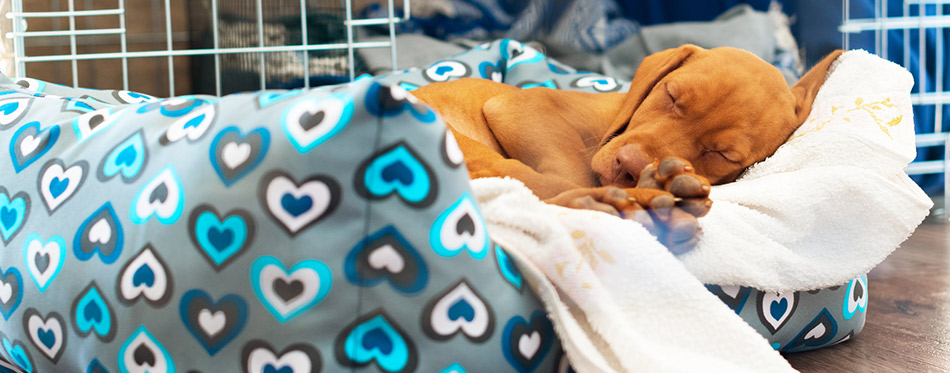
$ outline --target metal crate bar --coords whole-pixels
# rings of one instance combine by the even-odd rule
[[[68,59],[86,60],[107,59],[112,59],[126,57],[131,58],[154,57],[166,57],[223,54],[279,52],[329,50],[367,48],[387,48],[392,44],[388,41],[378,41],[374,42],[355,42],[351,44],[343,43],[308,45],[274,46],[212,49],[166,50],[119,53],[97,53],[70,55],[56,55],[25,57],[21,58],[19,62],[39,62],[60,61]]]

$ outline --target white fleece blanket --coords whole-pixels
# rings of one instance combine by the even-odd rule
[[[927,215],[932,202],[902,171],[916,154],[909,92],[914,82],[908,71],[863,51],[848,51],[838,59],[820,91],[811,114],[799,131],[770,158],[750,168],[737,182],[712,188],[713,210],[701,220],[704,233],[696,249],[679,257],[673,256],[640,225],[597,212],[566,209],[541,203],[519,181],[496,178],[473,180],[472,184],[494,240],[510,251],[545,304],[572,364],[579,371],[787,371],[792,369],[766,341],[704,287],[703,283],[749,286],[768,291],[806,290],[838,285],[869,271],[906,239]]]

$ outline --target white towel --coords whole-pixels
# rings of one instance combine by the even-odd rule
[[[914,156],[913,123],[909,92],[913,82],[908,73],[896,65],[861,51],[850,51],[839,58],[820,92],[807,123],[772,157],[748,170],[737,182],[712,188],[713,209],[702,221],[704,234],[696,250],[676,258],[640,225],[597,212],[569,209],[543,204],[516,180],[495,178],[473,180],[472,185],[493,239],[511,252],[545,305],[573,365],[579,371],[786,371],[793,370],[763,338],[703,287],[703,283],[749,286],[768,291],[805,290],[838,285],[871,269],[906,239],[927,214],[932,203],[902,170]]]

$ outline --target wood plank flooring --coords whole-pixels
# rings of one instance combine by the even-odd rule
[[[785,355],[793,367],[804,372],[950,372],[950,223],[928,221],[921,225],[907,241],[868,275],[869,300],[866,323],[863,331],[850,341],[821,350]]]

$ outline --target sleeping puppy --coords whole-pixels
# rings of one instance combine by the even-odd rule
[[[453,133],[464,155],[471,178],[509,176],[519,180],[546,202],[567,207],[600,210],[642,223],[676,254],[693,248],[701,231],[697,218],[706,214],[713,203],[708,199],[710,185],[733,182],[746,168],[769,157],[804,122],[831,63],[843,52],[839,50],[826,57],[791,88],[777,69],[749,52],[731,48],[704,49],[691,44],[650,55],[639,67],[627,93],[584,93],[541,88],[521,89],[483,79],[465,79],[428,85],[411,93],[437,110]]]

